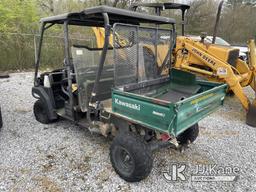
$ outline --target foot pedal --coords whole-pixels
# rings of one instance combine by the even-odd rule
[[[256,106],[255,106],[251,104],[249,105],[249,109],[247,113],[246,120],[246,124],[253,127],[256,127]]]

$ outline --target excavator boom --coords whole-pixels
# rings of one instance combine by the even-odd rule
[[[256,99],[251,103],[247,96],[242,88],[250,85],[254,91],[256,89],[255,85],[256,65],[256,57],[255,44],[254,40],[250,40],[248,44],[249,52],[249,64],[243,61],[238,58],[237,50],[230,47],[227,47],[196,41],[188,37],[181,36],[177,38],[177,44],[174,53],[175,60],[174,67],[178,69],[192,72],[203,76],[207,78],[212,81],[223,82],[229,85],[229,87],[240,101],[242,105],[247,112],[247,116],[246,120],[247,124],[256,127]]]

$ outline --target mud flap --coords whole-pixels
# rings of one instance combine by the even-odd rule
[[[246,124],[252,126],[252,127],[256,127],[256,106],[251,104],[250,103],[249,109],[247,113],[246,120]]]

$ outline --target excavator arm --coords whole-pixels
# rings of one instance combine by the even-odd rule
[[[207,46],[204,46],[201,42],[197,42],[183,36],[178,42],[177,40],[176,57],[175,55],[176,60],[174,66],[175,68],[183,70],[187,70],[194,73],[200,74],[206,77],[211,80],[214,79],[215,81],[224,82],[228,84],[230,88],[238,98],[241,102],[244,108],[248,111],[249,105],[249,100],[245,94],[241,85],[240,82],[244,81],[247,77],[248,73],[241,74],[237,71],[229,64],[218,57],[213,55],[207,50]]]
[[[256,84],[255,80],[256,74],[256,53],[255,44],[254,40],[250,40],[248,44],[249,50],[249,64],[236,57],[235,66],[232,65],[225,60],[223,54],[220,52],[214,52],[215,49],[210,47],[217,45],[210,44],[206,44],[202,42],[195,41],[189,38],[185,37],[178,37],[176,49],[174,51],[174,57],[176,58],[174,63],[174,67],[181,70],[184,70],[199,74],[207,78],[212,81],[224,82],[229,85],[229,87],[240,101],[242,105],[247,111],[247,124],[256,127],[256,99],[251,103],[244,91],[243,87],[250,85],[253,90],[256,91]],[[223,52],[225,52],[227,48],[223,47]],[[234,50],[232,50],[234,54]]]
[[[249,53],[249,67],[253,74],[253,77],[250,85],[255,92],[256,90],[256,49],[255,42],[254,40],[250,40],[248,43]]]

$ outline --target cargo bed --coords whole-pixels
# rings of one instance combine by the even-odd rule
[[[217,109],[222,105],[225,97],[227,86],[226,84],[222,84],[205,81],[197,81],[194,75],[188,73],[173,69],[169,78],[155,80],[150,83],[133,85],[126,86],[120,89],[114,89],[112,93],[112,108],[111,112],[112,114],[123,118],[132,122],[146,127],[152,129],[157,130],[163,133],[167,133],[172,135],[177,136],[184,131]]]

